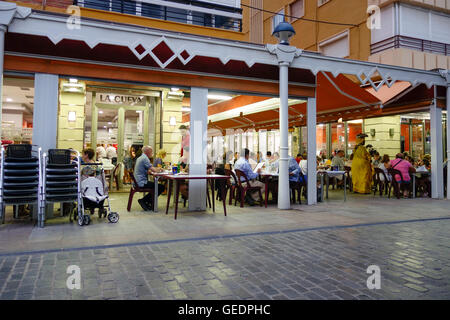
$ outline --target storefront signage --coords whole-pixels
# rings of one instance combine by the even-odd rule
[[[98,93],[97,96],[98,96],[98,100],[97,102],[105,104],[125,105],[138,106],[145,106],[146,102],[145,96],[140,96],[122,95],[112,94]]]

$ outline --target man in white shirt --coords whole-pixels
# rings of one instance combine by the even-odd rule
[[[99,144],[96,149],[97,159],[97,161],[103,159],[101,158],[106,158],[107,154],[105,149],[103,145]]]
[[[106,156],[108,159],[117,158],[117,153],[116,149],[113,145],[109,145],[106,150]]]

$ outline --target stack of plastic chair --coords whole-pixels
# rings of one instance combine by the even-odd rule
[[[46,205],[50,203],[74,203],[76,202],[79,207],[80,175],[80,160],[79,153],[76,151],[68,149],[49,149],[47,154],[44,153],[43,158],[43,177],[41,203],[41,209],[42,217],[40,227],[44,227]],[[76,157],[72,161],[71,154],[76,153]],[[68,216],[71,222],[72,213]],[[62,211],[62,204],[61,206],[61,213]]]
[[[41,183],[41,177],[39,173],[41,172],[41,148],[27,144],[13,144],[8,146],[6,150],[2,147],[1,154],[0,183],[0,219],[3,224],[5,221],[5,209],[7,205],[12,205],[17,206],[21,205],[34,204],[38,205],[39,201],[39,190]],[[16,214],[15,210],[15,218],[17,218]]]

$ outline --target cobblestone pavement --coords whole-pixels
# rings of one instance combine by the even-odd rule
[[[136,245],[132,244],[102,248],[89,248],[66,251],[53,250],[46,252],[18,255],[0,255],[0,299],[450,299],[450,219],[444,218],[407,222],[389,222],[350,227],[327,227],[294,231],[211,238],[202,240],[173,241]],[[381,270],[381,290],[369,290],[365,284],[369,276],[366,272],[368,265],[378,265]],[[78,265],[81,269],[81,289],[68,290],[66,286],[68,265]]]

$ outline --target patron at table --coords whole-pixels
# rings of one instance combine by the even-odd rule
[[[144,146],[142,149],[142,155],[137,159],[135,167],[134,174],[136,181],[139,187],[153,189],[155,183],[148,181],[148,174],[151,172],[161,172],[164,170],[161,168],[153,167],[150,160],[153,154],[153,149],[149,146]],[[144,210],[148,211],[153,210],[153,195],[149,193],[142,198],[138,200],[139,203]],[[158,183],[158,197],[164,190],[164,186]]]
[[[256,180],[256,179],[261,171],[261,169],[258,169],[257,173],[254,173],[249,163],[249,157],[250,153],[249,149],[245,148],[241,154],[241,156],[236,162],[234,168],[243,172],[247,177],[252,187],[261,187],[262,191],[266,185],[260,181]],[[260,201],[259,193],[256,191],[250,194],[250,198],[246,199],[249,204],[252,205],[257,201]],[[242,186],[246,186],[245,178],[241,177]]]

